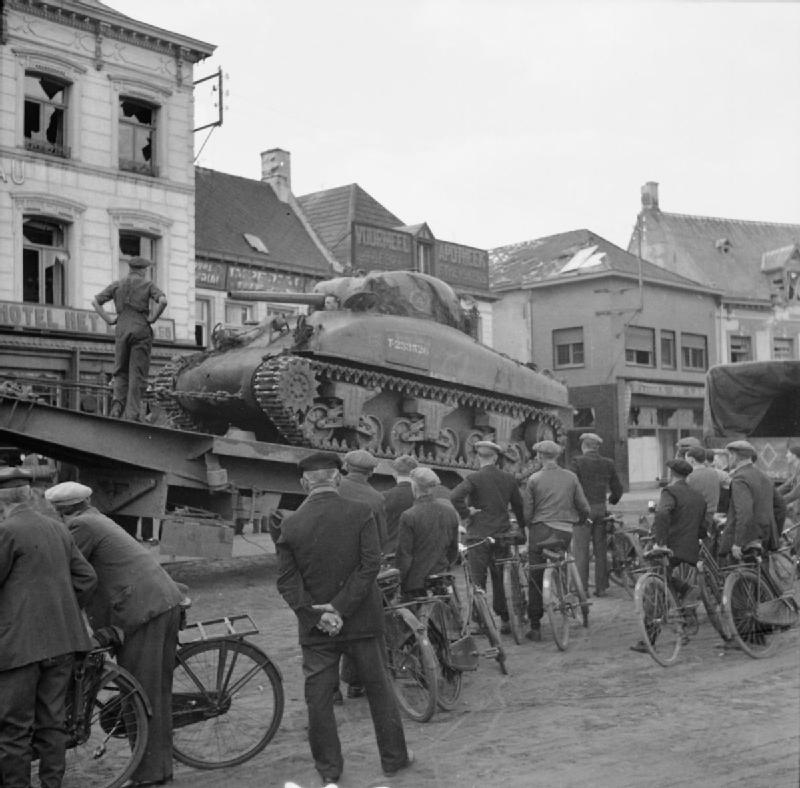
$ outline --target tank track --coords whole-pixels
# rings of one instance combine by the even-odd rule
[[[335,440],[309,440],[302,427],[300,414],[313,403],[313,395],[287,398],[285,376],[287,372],[298,373],[301,367],[318,382],[324,378],[331,381],[342,381],[374,389],[395,390],[404,396],[453,402],[458,406],[465,406],[511,416],[522,422],[528,419],[551,427],[559,441],[563,441],[565,434],[564,426],[557,416],[530,403],[509,397],[491,396],[450,385],[421,381],[371,369],[287,354],[266,358],[254,373],[253,386],[259,406],[288,443],[295,445],[338,450],[351,448]],[[436,461],[440,465],[451,465],[455,467],[469,467],[463,458],[449,461]],[[380,451],[374,451],[375,456],[389,458],[397,455],[391,447],[385,447]]]

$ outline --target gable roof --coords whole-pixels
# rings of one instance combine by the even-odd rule
[[[397,228],[405,223],[389,211],[356,183],[311,193],[296,197],[305,215],[317,234],[336,259],[348,266],[351,261],[351,232],[352,222],[360,222],[386,228]]]
[[[640,261],[637,257],[586,229],[579,229],[489,250],[491,290],[505,291],[566,282],[583,277],[615,273],[638,277]],[[660,283],[693,290],[709,290],[700,283],[676,274],[642,260],[641,267],[643,280],[653,283]]]
[[[195,200],[196,252],[197,257],[254,265],[322,277],[330,277],[333,273],[330,265],[290,204],[280,201],[269,184],[196,166],[195,171],[196,196]],[[266,254],[257,250],[246,238],[246,234],[260,239],[268,250]]]
[[[762,272],[762,261],[765,255],[800,242],[800,225],[736,220],[721,218],[665,213],[657,209],[648,209],[641,212],[641,222],[643,226],[642,253],[644,257],[659,266],[722,291],[725,295],[753,300],[761,299],[770,300],[770,281]],[[638,248],[638,230],[634,230],[628,249],[632,251]]]

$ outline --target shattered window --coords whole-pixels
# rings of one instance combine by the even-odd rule
[[[119,129],[119,169],[157,176],[155,157],[155,139],[157,108],[139,100],[123,97],[120,100]]]
[[[24,128],[25,148],[64,157],[69,157],[69,151],[65,146],[65,126],[67,106],[67,84],[51,77],[32,73],[26,73],[25,81]]]

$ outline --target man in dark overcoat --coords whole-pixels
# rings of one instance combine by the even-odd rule
[[[737,561],[741,560],[743,548],[756,542],[766,550],[778,548],[777,522],[783,523],[786,515],[786,505],[770,478],[754,464],[757,457],[756,449],[748,441],[740,440],[725,446],[731,458],[731,474],[730,499],[725,529],[720,540],[720,553],[731,554]]]
[[[514,476],[498,467],[498,462],[502,452],[501,447],[492,441],[477,441],[475,447],[480,470],[470,474],[452,490],[451,502],[462,519],[468,521],[466,531],[467,545],[475,544],[486,537],[509,531],[510,527],[509,506],[516,517],[518,528],[522,529],[525,523],[523,503],[518,484]],[[493,610],[501,619],[501,632],[510,632],[502,575],[502,566],[495,563],[495,559],[505,557],[510,549],[506,546],[483,544],[472,548],[467,554],[472,578],[476,584],[485,589],[488,570],[492,582]]]
[[[133,785],[163,784],[173,777],[171,692],[180,619],[180,603],[184,595],[157,561],[154,555],[112,520],[90,505],[91,488],[76,482],[64,482],[48,489],[44,495],[61,514],[78,548],[98,574],[97,591],[85,608],[94,630],[115,625],[124,632],[124,640],[117,650],[117,662],[140,682],[150,701],[152,711],[144,757],[132,776]]]
[[[580,436],[582,454],[572,459],[569,469],[576,474],[590,506],[589,519],[573,526],[572,548],[577,568],[587,594],[589,589],[590,545],[594,553],[595,571],[595,596],[605,597],[608,587],[607,554],[607,538],[604,518],[608,514],[607,502],[614,506],[622,498],[623,488],[613,460],[600,455],[599,450],[603,440],[596,433],[585,433]]]
[[[395,477],[396,485],[383,493],[385,503],[387,535],[383,550],[386,555],[391,555],[397,552],[399,532],[400,515],[414,505],[414,494],[412,490],[410,473],[418,466],[418,460],[412,455],[401,455],[392,461],[392,470]]]
[[[92,645],[78,605],[85,603],[96,586],[96,574],[80,553],[62,523],[34,509],[24,471],[15,467],[6,467],[0,474],[0,784],[5,788],[29,788],[31,784],[31,765],[35,751],[39,758],[39,780],[42,788],[59,788],[65,769],[65,701],[76,652],[90,651]]]
[[[389,776],[410,765],[414,755],[407,748],[400,714],[387,673],[383,634],[383,609],[376,580],[380,566],[380,550],[376,524],[368,504],[343,498],[337,491],[340,461],[337,455],[323,452],[311,455],[299,462],[303,488],[309,493],[303,504],[283,521],[277,547],[279,569],[277,589],[297,616],[309,722],[308,733],[312,756],[323,781],[336,782],[342,773],[343,759],[333,706],[341,655],[347,654],[353,661],[366,691],[383,769]]]
[[[425,596],[425,578],[429,575],[448,571],[458,555],[459,539],[459,518],[452,506],[445,501],[434,498],[434,490],[441,482],[434,470],[422,466],[411,471],[410,477],[415,501],[412,507],[400,515],[399,538],[396,566],[400,573],[401,589],[407,597]]]

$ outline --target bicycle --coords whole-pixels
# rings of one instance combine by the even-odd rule
[[[697,604],[679,605],[669,585],[670,568],[669,560],[673,553],[669,548],[655,547],[644,553],[644,558],[651,566],[638,578],[634,591],[634,602],[643,642],[651,656],[657,663],[665,667],[675,664],[681,648],[689,634],[696,634],[699,628],[696,613]]]
[[[509,619],[509,624],[512,636],[516,644],[522,644],[525,637],[526,626],[528,622],[528,607],[527,598],[529,583],[527,568],[527,558],[520,553],[520,544],[525,544],[525,535],[521,532],[514,531],[509,533],[494,535],[495,540],[509,547],[510,556],[494,560],[496,564],[502,566],[503,574],[503,583]]]
[[[576,619],[577,609],[581,611],[583,626],[588,628],[589,602],[575,563],[575,559],[569,551],[566,541],[555,537],[551,537],[537,545],[542,551],[547,563],[531,565],[530,570],[544,568],[542,584],[542,599],[557,647],[562,651],[566,650],[569,644],[571,623]]]
[[[607,532],[608,564],[608,575],[610,580],[624,589],[629,596],[633,597],[633,592],[643,561],[643,551],[640,538],[649,535],[649,531],[641,527],[630,529],[625,528],[624,521],[613,513],[609,514],[601,520]]]
[[[724,515],[714,515],[714,526],[707,540],[701,540],[699,557],[696,566],[696,573],[695,577],[701,600],[706,611],[708,620],[724,641],[729,641],[731,637],[722,613],[722,593],[726,577],[734,567],[724,566],[720,563],[717,551],[718,538],[726,519]]]
[[[418,601],[400,601],[400,571],[395,568],[383,568],[378,574],[378,583],[382,596],[384,616],[384,627],[388,672],[398,704],[408,717],[419,722],[427,722],[434,714],[437,703],[438,670],[437,657],[428,638],[427,628],[409,608],[419,605]]]
[[[264,651],[244,638],[259,631],[246,613],[182,625],[183,636],[194,633],[197,639],[177,644],[172,697],[173,754],[177,761],[201,769],[217,769],[242,763],[261,752],[275,734],[283,717],[284,697],[281,674]],[[76,662],[67,697],[66,729],[68,737],[67,767],[64,788],[119,788],[133,773],[144,755],[151,705],[142,687],[130,673],[111,660],[114,643],[95,649]],[[237,632],[236,624],[244,622],[247,629]],[[213,634],[215,628],[223,628],[221,633]]]
[[[725,581],[722,592],[722,612],[730,637],[740,649],[753,658],[763,658],[772,655],[778,646],[779,635],[797,622],[798,608],[792,590],[782,591],[777,587],[764,563],[763,549],[759,543],[743,549],[743,563],[734,566]],[[789,547],[783,547],[778,552],[790,553]]]

